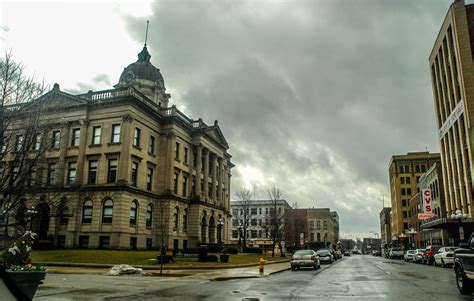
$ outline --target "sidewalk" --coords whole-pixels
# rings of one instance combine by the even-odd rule
[[[258,265],[249,266],[240,268],[214,269],[213,270],[207,269],[163,269],[163,276],[168,277],[186,277],[214,281],[219,281],[242,278],[255,278],[269,275],[280,272],[285,271],[290,269],[290,264],[288,260],[284,262],[272,263],[266,264],[263,275],[260,275]],[[67,274],[96,274],[103,275],[109,268],[95,267],[76,267],[56,266],[47,267],[48,273]],[[157,269],[148,269],[144,270],[147,276],[159,276],[160,272],[159,268]],[[110,278],[115,276],[106,276]]]

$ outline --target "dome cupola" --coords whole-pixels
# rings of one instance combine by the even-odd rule
[[[143,49],[138,55],[138,60],[124,68],[124,69],[119,79],[119,83],[114,86],[116,88],[130,87],[131,86],[135,88],[145,95],[151,100],[162,107],[167,107],[170,95],[165,92],[164,79],[159,69],[157,68],[150,62],[151,56],[147,48],[146,39],[145,37],[145,43]],[[148,21],[147,24],[147,32],[146,37],[148,33]]]

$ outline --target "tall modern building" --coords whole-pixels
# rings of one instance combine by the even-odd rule
[[[392,156],[389,166],[389,178],[391,198],[391,229],[392,241],[398,241],[398,236],[410,228],[409,205],[409,201],[419,190],[418,182],[422,174],[435,164],[440,162],[440,153],[418,152],[412,152],[405,155],[396,155]]]
[[[159,69],[152,65],[146,45],[138,55],[138,59],[123,70],[118,83],[113,89],[74,95],[62,91],[56,83],[53,89],[39,98],[31,101],[30,107],[43,106],[42,118],[50,123],[47,130],[36,133],[38,149],[45,149],[43,157],[38,162],[27,188],[34,196],[24,200],[23,208],[36,208],[31,227],[38,233],[40,241],[62,247],[140,249],[160,247],[163,238],[165,247],[172,249],[194,247],[207,243],[227,242],[230,237],[230,191],[232,163],[228,145],[217,122],[208,125],[200,119],[191,119],[173,106],[167,105],[170,95],[166,93],[164,81]],[[7,164],[16,164],[8,161],[18,149],[22,149],[26,139],[21,127],[11,138],[21,142],[4,157]],[[47,197],[54,193],[60,201],[52,202]]]
[[[459,227],[456,223],[463,222],[466,232],[472,232],[473,204],[473,183],[472,179],[474,120],[474,66],[473,62],[474,48],[474,4],[466,5],[463,0],[452,3],[443,21],[429,58],[437,126],[440,144],[443,181],[447,216],[446,220],[438,225],[455,234]],[[461,236],[471,234],[459,232],[457,239]]]

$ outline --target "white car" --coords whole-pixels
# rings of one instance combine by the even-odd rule
[[[423,253],[425,249],[416,249],[413,257],[413,262],[416,263],[422,263],[423,259]]]
[[[404,255],[404,260],[405,262],[414,261],[414,258],[416,250],[408,250]]]
[[[443,247],[438,250],[438,251],[434,256],[434,265],[439,265],[443,267],[445,267],[448,265],[453,265],[454,263],[454,251],[459,248],[455,247]]]

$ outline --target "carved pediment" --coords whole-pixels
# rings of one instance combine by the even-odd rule
[[[223,134],[218,125],[214,125],[214,126],[209,127],[204,131],[206,135],[213,139],[215,141],[226,149],[230,148],[229,147],[227,143]]]

